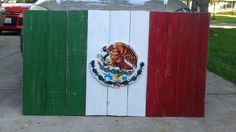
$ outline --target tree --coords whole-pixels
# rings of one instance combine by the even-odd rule
[[[192,0],[187,0],[186,3],[189,8],[190,6],[190,1]]]
[[[213,15],[212,19],[215,20],[216,19],[215,15],[216,13],[215,12],[215,8],[216,4],[220,1],[218,0],[209,0],[210,3],[213,4]]]
[[[192,9],[190,9],[194,12],[208,12],[208,0],[192,0]]]

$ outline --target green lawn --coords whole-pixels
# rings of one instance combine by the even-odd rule
[[[232,82],[236,84],[236,29],[229,29],[215,28],[211,28],[210,33],[209,47],[208,60],[208,70],[209,70],[219,75]]]
[[[214,21],[211,16],[211,22],[218,23],[236,23],[236,16],[234,15],[218,15],[217,13],[216,18]]]

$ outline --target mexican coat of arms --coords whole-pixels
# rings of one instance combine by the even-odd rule
[[[133,84],[139,77],[142,73],[142,71],[144,67],[144,63],[142,62],[141,61],[138,65],[138,57],[136,53],[133,48],[126,44],[122,42],[117,42],[108,46],[104,46],[102,49],[102,53],[98,54],[97,53],[96,59],[92,60],[90,63],[91,71],[93,75],[98,81],[104,85],[112,87],[118,88],[122,86],[125,86]]]

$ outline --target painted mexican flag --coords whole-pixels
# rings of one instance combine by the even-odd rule
[[[166,13],[162,13],[143,11],[120,11],[91,10],[87,11],[29,11],[25,13],[24,34],[24,114],[47,114],[70,115],[103,115],[126,116],[202,116],[204,112],[204,99],[207,50],[207,42],[209,26],[208,14]]]

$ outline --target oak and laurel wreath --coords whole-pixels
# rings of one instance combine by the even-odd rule
[[[92,71],[97,78],[99,80],[104,83],[108,85],[118,86],[123,85],[127,85],[132,83],[130,82],[136,81],[138,78],[142,73],[143,67],[144,67],[144,63],[142,62],[141,61],[140,65],[139,69],[138,69],[136,74],[129,79],[124,81],[118,82],[110,81],[106,81],[104,77],[98,73],[97,69],[95,67],[95,60],[92,60],[90,63],[92,70]],[[120,70],[116,70],[114,71],[115,70],[111,71],[111,73],[116,74],[120,74],[121,72]]]

